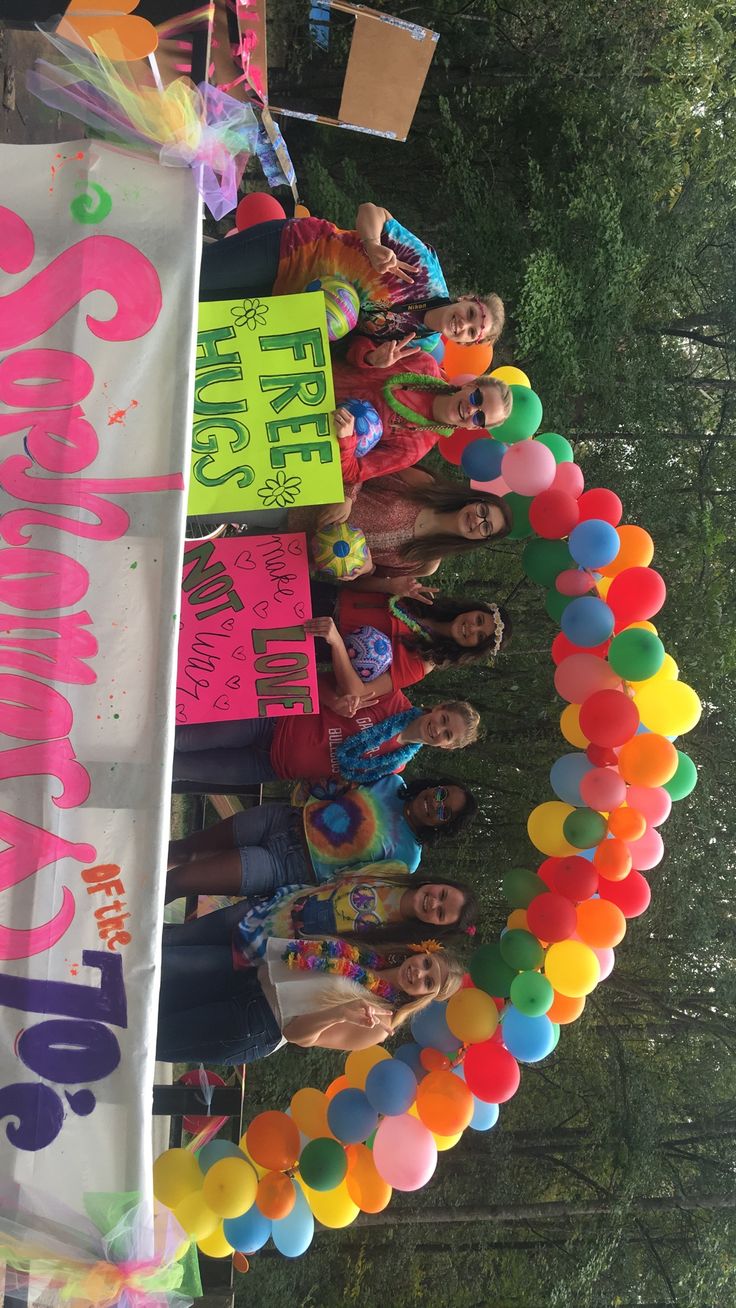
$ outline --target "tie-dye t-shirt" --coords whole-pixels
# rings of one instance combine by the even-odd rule
[[[378,862],[387,859],[399,859],[413,873],[419,865],[422,849],[404,814],[405,802],[404,783],[393,773],[369,786],[359,786],[333,797],[308,799],[304,807],[304,826],[306,838],[317,881],[323,882],[333,878],[338,869],[358,863]]]
[[[417,333],[417,346],[430,351],[439,343],[439,334],[425,327],[423,319],[428,301],[449,301],[446,283],[435,251],[392,218],[384,225],[381,236],[382,243],[393,250],[399,260],[412,264],[416,271],[411,285],[393,276],[379,275],[371,265],[361,239],[355,231],[345,231],[324,220],[309,217],[285,222],[282,232],[278,271],[272,294],[294,294],[304,291],[310,282],[328,275],[341,277],[354,285],[361,303],[357,330],[378,340],[395,339],[410,332]]]

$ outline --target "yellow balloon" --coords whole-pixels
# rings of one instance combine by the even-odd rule
[[[593,950],[582,942],[569,940],[551,944],[545,957],[544,968],[547,978],[557,993],[571,998],[587,996],[597,985],[600,975],[600,964]]]
[[[596,582],[595,590],[600,599],[605,599],[613,579],[614,578],[602,577]]]
[[[255,1170],[245,1158],[225,1157],[217,1162],[209,1169],[204,1178],[203,1191],[204,1200],[220,1218],[233,1218],[239,1216],[249,1209],[255,1201],[258,1182]]]
[[[570,703],[562,712],[560,719],[560,729],[563,736],[568,742],[577,748],[586,749],[590,742],[581,730],[579,724],[579,717],[581,705]]]
[[[490,374],[491,377],[504,382],[509,385],[520,385],[531,389],[531,383],[529,378],[522,370],[517,367],[508,365],[496,368]]]
[[[231,1256],[233,1252],[233,1248],[226,1238],[221,1224],[218,1225],[214,1232],[205,1238],[198,1241],[197,1246],[202,1253],[211,1258],[223,1258]]]
[[[652,680],[656,679],[662,681],[672,682],[679,680],[679,669],[677,664],[671,655],[665,653],[663,662]]]
[[[351,1052],[345,1062],[345,1073],[349,1086],[353,1088],[364,1089],[369,1071],[379,1062],[390,1058],[391,1056],[386,1050],[378,1046],[374,1046],[366,1049]]]
[[[528,919],[526,910],[519,908],[514,910],[509,914],[506,924],[509,930],[517,929],[522,930],[528,930]]]
[[[327,1111],[329,1103],[324,1092],[314,1088],[306,1087],[299,1090],[293,1095],[290,1106],[291,1115],[296,1123],[300,1131],[312,1139],[319,1138],[328,1138],[332,1136],[327,1120]]]
[[[315,1218],[324,1226],[334,1229],[341,1229],[351,1224],[358,1215],[360,1209],[351,1197],[344,1179],[338,1186],[331,1190],[319,1192],[311,1189],[302,1182],[302,1188]]]
[[[658,631],[655,625],[650,620],[642,620],[629,624],[629,628],[646,630],[655,635],[658,635]]]
[[[432,1132],[432,1135],[436,1145],[438,1152],[448,1151],[454,1147],[462,1138],[463,1132],[448,1136],[442,1136]]]
[[[182,1200],[174,1210],[174,1216],[188,1236],[196,1242],[206,1238],[214,1233],[220,1223],[218,1215],[211,1210],[205,1202],[201,1191],[195,1191]]]
[[[498,1009],[489,995],[478,989],[468,988],[457,991],[448,1002],[446,1012],[446,1021],[452,1033],[465,1043],[479,1043],[488,1039],[494,1034],[498,1024]]]
[[[154,1195],[164,1206],[173,1210],[184,1199],[193,1192],[202,1189],[204,1177],[194,1154],[186,1149],[178,1148],[167,1150],[156,1159],[153,1165],[153,1183]]]
[[[642,685],[635,695],[634,700],[644,726],[651,732],[666,736],[678,736],[693,729],[699,720],[702,712],[702,705],[695,691],[684,683],[677,681],[663,681],[655,679]]]
[[[541,852],[548,856],[564,857],[580,852],[566,840],[563,834],[563,824],[568,815],[575,811],[574,807],[559,801],[548,801],[537,806],[529,816],[527,824],[528,835],[533,845]]]

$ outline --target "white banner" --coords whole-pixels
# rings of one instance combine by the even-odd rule
[[[184,470],[189,464],[199,251],[199,201],[191,173],[139,160],[94,141],[52,146],[0,147],[0,592],[0,1174],[59,1197],[80,1210],[84,1192],[136,1190],[151,1196],[150,1116],[156,1031],[164,842],[168,838],[174,680],[185,504]]]

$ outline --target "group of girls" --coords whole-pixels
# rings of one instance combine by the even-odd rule
[[[398,774],[422,746],[458,749],[476,740],[480,715],[462,700],[415,708],[402,692],[439,668],[492,659],[509,641],[509,613],[488,600],[443,598],[425,582],[447,556],[487,546],[510,531],[509,508],[501,498],[440,479],[413,465],[456,426],[498,427],[512,409],[509,388],[486,375],[462,386],[447,385],[432,354],[440,334],[460,344],[496,340],[504,322],[498,296],[450,298],[436,254],[382,209],[362,204],[352,233],[313,218],[266,223],[208,247],[203,258],[202,299],[300,292],[314,278],[335,272],[357,287],[361,307],[356,336],[333,366],[337,403],[351,397],[369,398],[383,421],[383,437],[370,453],[357,458],[352,414],[340,407],[336,416],[345,486],[343,503],[289,514],[289,529],[313,532],[318,526],[347,521],[363,531],[370,565],[347,585],[313,584],[313,618],[305,626],[328,645],[332,672],[319,675],[321,713],[177,727],[174,772],[178,779],[234,786],[282,778],[302,781],[304,804],[267,803],[171,844],[166,899],[197,893],[237,897],[231,906],[165,931],[158,1054],[169,1061],[247,1061],[267,1055],[284,1042],[354,1050],[378,1043],[432,999],[448,997],[461,985],[463,969],[444,941],[472,928],[478,906],[471,888],[462,883],[415,875],[424,845],[457,834],[477,810],[472,793],[454,780],[425,778],[406,786]],[[356,631],[376,632],[375,658],[355,658]]]

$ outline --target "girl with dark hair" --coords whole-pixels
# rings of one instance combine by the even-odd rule
[[[267,804],[244,810],[206,829],[170,843],[166,901],[193,894],[240,896],[268,896],[284,885],[306,886],[328,882],[343,868],[398,858],[412,873],[419,865],[423,844],[436,844],[444,834],[456,835],[477,812],[477,804],[469,789],[451,779],[418,779],[407,785],[395,774],[367,786],[339,786],[332,784],[306,791],[303,809],[284,803]]]

